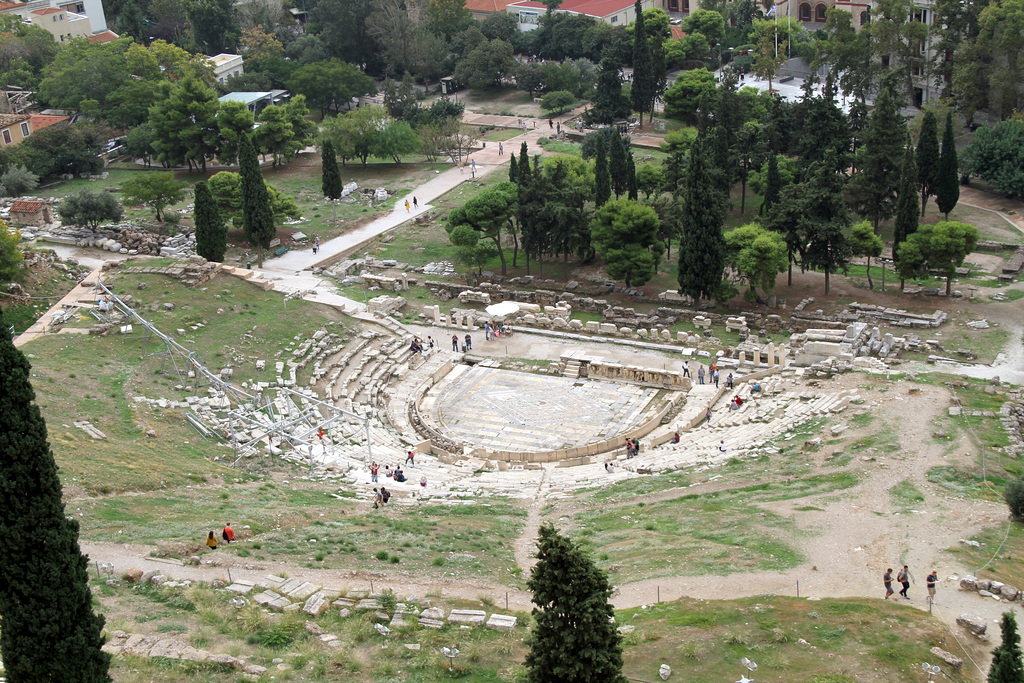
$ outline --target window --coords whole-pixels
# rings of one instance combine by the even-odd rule
[[[614,24],[614,23],[618,23],[618,15],[614,15],[616,16],[612,16],[610,22]]]
[[[888,68],[890,65],[890,57],[889,55],[885,55],[881,57],[881,62],[883,67]]]
[[[921,68],[916,66],[912,68],[912,75],[915,77],[920,77],[921,75]]]
[[[815,9],[815,22],[826,22],[826,6],[823,4],[818,4]]]
[[[860,13],[860,22],[861,26],[867,26],[870,22],[870,14],[867,10]]]
[[[2,134],[3,138],[5,144],[12,144],[12,137],[9,130],[5,129]]]
[[[519,12],[520,24],[530,24],[534,25],[538,24],[539,14],[532,12]]]
[[[22,137],[28,137],[30,134],[29,126],[27,122],[21,122],[21,127]]]
[[[800,20],[806,22],[811,21],[811,9],[810,5],[806,3],[802,3],[799,7],[799,12]]]

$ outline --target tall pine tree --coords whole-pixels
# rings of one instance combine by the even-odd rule
[[[611,179],[612,188],[617,198],[627,190],[628,174],[626,157],[628,145],[620,135],[614,135],[609,138],[609,171]]]
[[[958,159],[953,130],[952,117],[952,112],[948,112],[942,142],[935,188],[936,203],[940,211],[949,219],[949,214],[957,204],[960,192],[959,187]]]
[[[761,210],[761,215],[767,215],[772,206],[778,203],[781,195],[782,185],[782,181],[778,166],[778,157],[775,153],[770,153],[767,161],[768,165],[765,180],[765,190]]]
[[[599,208],[609,201],[611,193],[611,179],[603,140],[599,140],[595,157],[595,200],[596,208]]]
[[[45,681],[59,681],[69,683],[104,683],[110,681],[108,673],[110,656],[102,651],[104,618],[94,613],[87,572],[89,559],[79,550],[79,523],[66,515],[55,459],[47,441],[46,423],[40,413],[30,381],[30,365],[23,353],[14,347],[7,322],[0,311],[0,621],[0,654],[10,683]]]
[[[937,130],[937,119],[934,111],[930,110],[924,114],[921,126],[916,154],[917,168],[917,181],[921,195],[921,216],[925,215],[927,200],[930,195],[934,195],[937,178],[940,152]]]
[[[721,231],[725,216],[725,198],[717,191],[708,163],[702,139],[698,139],[691,151],[691,158],[682,189],[681,233],[678,266],[678,278],[681,293],[690,296],[696,302],[702,298],[711,299],[717,294],[721,285],[725,262],[725,241]]]
[[[260,169],[256,151],[250,136],[241,134],[239,148],[239,162],[241,182],[243,221],[243,229],[249,243],[258,249],[258,267],[263,268],[263,250],[268,249],[276,231],[268,192]]]
[[[527,681],[531,683],[624,683],[621,635],[617,632],[609,599],[612,591],[607,575],[596,566],[591,558],[571,540],[561,535],[549,524],[539,530],[538,559],[527,585],[533,593],[535,627],[529,639],[530,650],[526,657]]]
[[[894,216],[896,204],[896,193],[900,180],[900,171],[906,135],[906,126],[897,101],[895,91],[896,86],[894,78],[887,78],[884,82],[874,108],[869,117],[864,137],[864,144],[858,156],[856,173],[850,183],[850,189],[856,202],[858,213],[871,221],[877,231],[880,221]]]
[[[631,152],[627,154],[626,162],[627,174],[627,198],[634,201],[638,200],[638,188],[636,176],[636,167],[635,160]]]
[[[642,126],[644,112],[650,111],[653,121],[653,105],[655,94],[655,79],[654,66],[649,37],[645,25],[641,0],[637,0],[635,7],[636,18],[633,29],[633,78],[630,93],[632,108],[640,114],[639,119]]]
[[[196,233],[196,250],[198,254],[209,261],[222,262],[227,246],[227,229],[208,186],[205,181],[198,181],[195,188],[194,218]]]
[[[630,112],[630,99],[623,94],[620,72],[620,62],[610,57],[605,57],[601,61],[593,98],[590,107],[584,114],[584,119],[587,124],[610,124],[628,116]]]
[[[825,294],[830,293],[830,274],[846,266],[853,251],[845,234],[851,222],[849,209],[843,195],[846,183],[845,176],[835,170],[837,164],[835,152],[830,150],[822,162],[811,168],[811,178],[800,189],[804,227],[803,233],[806,239],[802,260],[802,265],[824,271],[825,277]]]
[[[894,234],[892,251],[894,259],[898,259],[899,246],[918,229],[917,192],[918,182],[921,177],[915,158],[913,149],[908,140],[901,170],[901,180],[894,224]],[[901,290],[904,282],[901,278]]]
[[[1002,616],[1001,625],[1002,643],[992,651],[992,661],[987,679],[987,683],[1020,683],[1024,678],[1024,667],[1020,645],[1020,637],[1017,631],[1017,625],[1014,613],[1005,611]]]
[[[332,200],[332,225],[337,225],[336,214],[336,200],[340,199],[343,188],[342,180],[338,166],[334,146],[331,140],[325,139],[322,145],[321,155],[322,159],[322,193],[326,199]]]
[[[518,181],[518,164],[514,152],[511,152],[510,155],[509,178],[510,182],[517,183]]]

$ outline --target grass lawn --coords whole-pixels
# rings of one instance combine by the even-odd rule
[[[153,408],[134,402],[134,395],[181,400],[192,392],[175,390],[180,381],[171,363],[158,356],[143,356],[141,333],[137,337],[48,335],[23,347],[33,362],[33,382],[65,484],[93,493],[157,489],[203,481],[207,477],[245,478],[245,473],[212,461],[213,456],[227,457],[231,450],[205,441],[186,424],[182,410]],[[209,296],[201,296],[164,275],[126,274],[116,270],[106,279],[116,291],[133,293],[139,311],[163,331],[187,346],[192,345],[214,372],[229,364],[234,365],[234,382],[257,378],[255,359],[271,359],[295,335],[307,335],[342,318],[335,309],[300,300],[289,302],[286,316],[280,295],[269,293],[231,276],[219,276],[208,284]],[[102,447],[70,423],[87,419],[108,436]],[[162,302],[177,302],[174,311],[163,310]],[[273,365],[270,361],[262,379],[271,378]],[[151,339],[146,354],[160,350]],[[155,439],[144,435],[150,427],[156,431]],[[340,325],[336,330],[342,337],[348,332]],[[137,288],[142,282],[148,285],[143,292]]]
[[[671,575],[726,575],[737,572],[787,569],[798,565],[803,559],[788,541],[796,533],[792,520],[763,510],[757,503],[808,497],[847,489],[859,483],[856,474],[844,472],[826,475],[808,476],[790,481],[758,484],[709,493],[689,495],[661,502],[606,506],[576,516],[575,536],[594,550],[602,567],[616,566],[615,581],[627,581]]]

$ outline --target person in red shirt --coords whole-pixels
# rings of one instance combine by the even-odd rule
[[[222,534],[224,540],[229,543],[234,540],[234,532],[229,523],[224,527]]]

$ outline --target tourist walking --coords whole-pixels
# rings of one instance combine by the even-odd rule
[[[886,592],[885,599],[889,599],[890,596],[894,594],[892,587],[892,568],[888,568],[883,575],[883,583],[885,587]]]
[[[208,534],[206,544],[209,549],[214,550],[217,548],[218,542],[212,530]]]
[[[458,347],[458,343],[459,343],[457,334],[453,334],[452,339],[452,346],[453,352],[458,352],[459,348]]]
[[[721,375],[721,373],[716,370],[712,370],[711,372],[715,377],[715,389],[719,388],[718,387],[718,379]]]
[[[503,155],[503,143],[499,142],[499,156]]]
[[[414,210],[415,209],[418,209],[418,201],[416,197],[414,196],[412,201]]]
[[[731,389],[734,388],[734,382],[732,373],[730,372],[727,377],[726,384],[727,388]]]
[[[909,571],[908,566],[904,564],[902,571],[898,573],[897,580],[902,584],[902,590],[898,593],[904,598],[909,600],[909,596],[907,592],[910,586],[911,577]]]
[[[698,365],[698,377],[700,386],[705,384],[705,371],[703,365]]]
[[[428,335],[428,344],[430,349],[433,350],[435,345],[434,341],[430,335]]]
[[[934,569],[926,578],[926,583],[928,595],[929,604],[935,604],[936,586],[938,582],[937,572]]]
[[[414,451],[410,450],[407,455],[405,462],[405,464],[414,466]]]
[[[373,462],[370,467],[371,477],[371,483],[378,483],[379,465],[375,462]]]
[[[231,543],[234,539],[234,532],[229,523],[227,523],[222,531],[222,537],[227,543]]]
[[[374,501],[373,508],[376,509],[383,505],[383,500],[381,492],[376,486],[373,490],[374,492]]]
[[[690,373],[688,360],[684,360],[683,365],[683,376],[686,377],[691,377]]]
[[[710,424],[711,419],[712,415],[712,409],[710,405],[709,405],[706,411],[706,424]]]
[[[485,334],[485,341],[490,341],[491,337],[491,332],[489,323],[485,322],[484,328]]]
[[[408,199],[406,200],[405,201],[405,206],[407,213],[410,211],[410,204]]]

